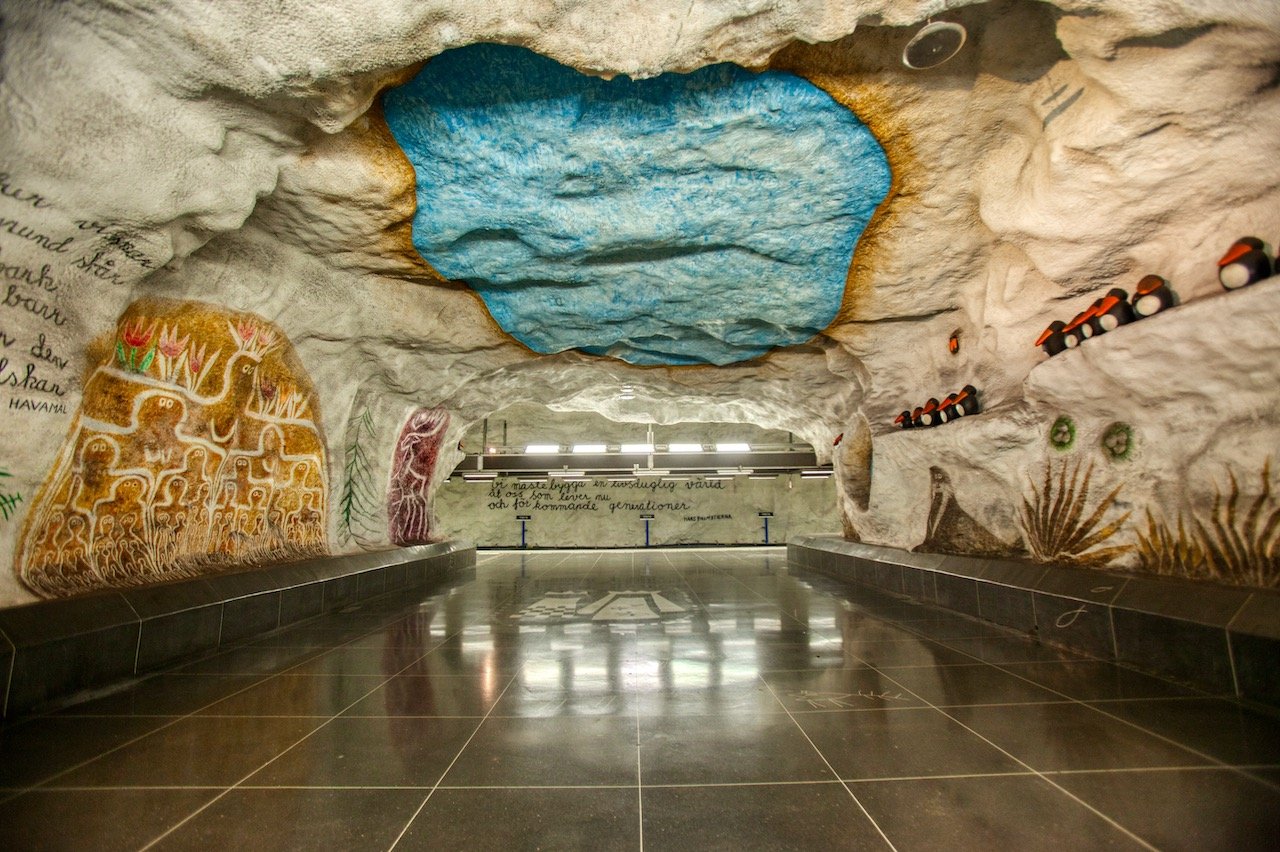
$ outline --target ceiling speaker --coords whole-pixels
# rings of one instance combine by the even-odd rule
[[[967,32],[961,24],[950,22],[930,22],[920,29],[905,47],[902,58],[903,64],[912,69],[920,70],[932,68],[942,64],[953,57],[965,44]]]

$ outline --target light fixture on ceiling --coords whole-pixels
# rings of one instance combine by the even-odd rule
[[[750,445],[744,442],[719,442],[715,445],[717,452],[726,453],[741,453],[750,452]]]
[[[654,452],[654,445],[650,443],[625,443],[620,445],[620,452],[632,454],[648,454]]]
[[[936,67],[946,62],[957,54],[966,42],[967,30],[959,23],[940,21],[930,21],[923,26],[907,44],[902,55],[902,61],[905,66],[914,70],[923,70]]]
[[[599,443],[592,443],[588,444],[574,444],[571,451],[576,454],[596,454],[605,453],[607,448],[605,444]]]
[[[543,444],[530,444],[525,447],[525,454],[554,454],[560,451],[559,445]]]
[[[672,453],[693,453],[702,452],[704,446],[699,443],[670,443],[667,450]]]

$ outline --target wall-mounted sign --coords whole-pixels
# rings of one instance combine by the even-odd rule
[[[527,521],[532,519],[530,515],[517,515],[516,518],[518,520],[523,520]]]
[[[773,517],[773,512],[758,512],[758,517]]]
[[[647,520],[656,518],[654,514],[641,514],[640,517]]]

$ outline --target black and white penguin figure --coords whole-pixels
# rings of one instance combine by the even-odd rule
[[[949,422],[956,419],[955,400],[955,394],[947,395],[939,404],[938,413],[938,420],[939,424]]]
[[[1132,309],[1136,319],[1146,318],[1173,306],[1176,300],[1175,295],[1165,279],[1158,275],[1150,274],[1145,276],[1139,281],[1131,298]]]
[[[1063,330],[1064,338],[1067,348],[1075,348],[1088,339],[1093,336],[1093,329],[1089,322],[1092,311],[1092,306],[1074,317]]]
[[[1095,334],[1102,334],[1113,330],[1121,325],[1129,323],[1135,319],[1127,291],[1121,288],[1112,288],[1105,296],[1095,302],[1091,310],[1091,316],[1089,322],[1092,326]]]
[[[971,415],[980,413],[980,406],[977,395],[977,391],[975,387],[971,385],[965,385],[955,397],[955,408],[957,417]]]
[[[930,398],[923,407],[920,419],[920,424],[924,426],[936,426],[939,422],[938,411],[939,401],[935,398]]]
[[[1219,269],[1218,278],[1223,287],[1228,290],[1235,290],[1271,276],[1273,272],[1273,267],[1266,244],[1256,237],[1246,236],[1236,241],[1218,262]]]
[[[895,418],[894,423],[896,425],[903,429],[907,429],[911,428],[915,425],[912,420],[912,415],[910,411],[904,410]]]
[[[923,418],[923,407],[917,406],[913,411],[911,417],[912,427],[920,427],[924,425],[922,418]]]
[[[1063,351],[1067,348],[1063,331],[1066,324],[1060,320],[1055,320],[1044,330],[1036,341],[1036,345],[1041,347],[1045,353],[1051,357]]]

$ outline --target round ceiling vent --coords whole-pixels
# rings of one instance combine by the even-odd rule
[[[962,25],[952,22],[930,22],[920,29],[906,46],[903,52],[902,61],[907,67],[918,70],[929,69],[942,64],[953,57],[963,46],[966,40],[966,30]]]

